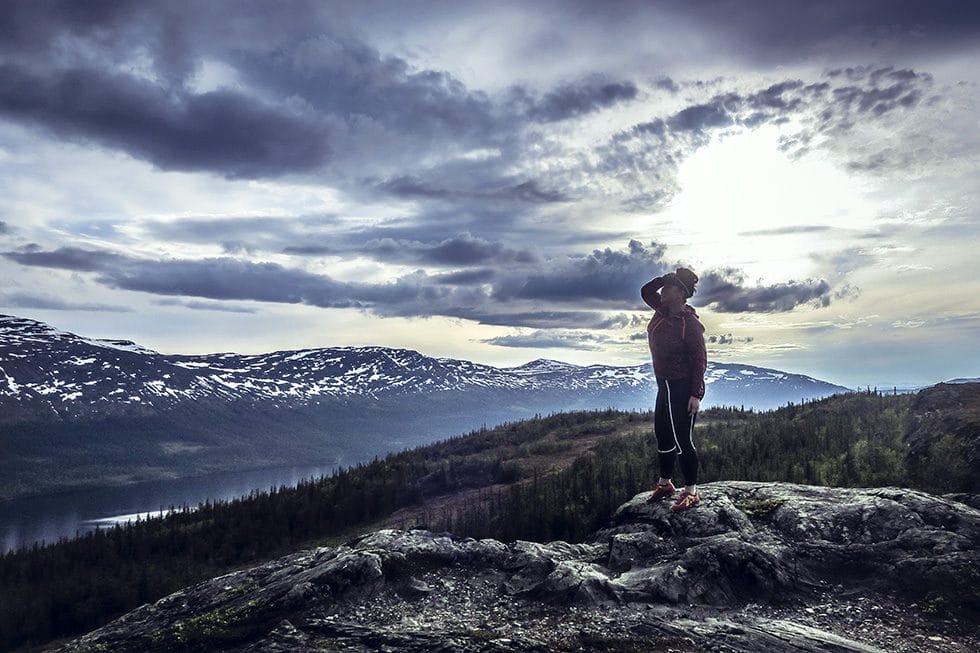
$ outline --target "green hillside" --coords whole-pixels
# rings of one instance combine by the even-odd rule
[[[486,429],[396,454],[291,488],[276,488],[236,501],[184,509],[169,516],[90,534],[79,539],[2,556],[0,567],[0,649],[85,632],[141,604],[158,599],[182,587],[307,546],[339,543],[360,533],[386,526],[449,530],[458,535],[502,539],[577,540],[604,526],[615,508],[653,483],[652,414],[606,411],[557,414]],[[972,467],[962,463],[976,425],[970,421],[980,396],[978,383],[960,386],[937,386],[963,415],[958,427],[935,439],[921,437],[930,394],[885,396],[874,392],[843,395],[763,413],[733,409],[710,409],[699,416],[695,437],[702,463],[702,482],[726,479],[781,481],[842,486],[902,485],[937,492],[977,492]],[[914,453],[908,442],[910,434],[918,434]]]

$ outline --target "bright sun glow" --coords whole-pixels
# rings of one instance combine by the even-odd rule
[[[779,127],[765,127],[716,140],[687,159],[679,170],[680,192],[657,220],[667,220],[667,232],[663,240],[689,262],[704,267],[734,266],[744,270],[752,277],[771,281],[804,278],[816,272],[810,255],[837,247],[843,230],[863,229],[870,225],[877,213],[876,207],[867,198],[862,179],[849,174],[823,154],[812,152],[795,162],[778,149]]]

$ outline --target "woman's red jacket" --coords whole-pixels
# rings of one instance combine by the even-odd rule
[[[657,291],[663,286],[663,277],[658,277],[645,284],[641,290],[642,299],[656,311],[647,326],[648,340],[655,374],[657,378],[670,380],[681,379],[689,379],[691,384],[691,395],[702,399],[705,393],[706,349],[704,338],[704,329],[694,309],[685,303],[680,311],[669,313],[661,304],[661,298]]]

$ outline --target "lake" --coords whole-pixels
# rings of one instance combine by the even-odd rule
[[[337,465],[288,467],[214,474],[205,477],[146,482],[126,486],[88,489],[51,495],[0,501],[0,554],[42,542],[53,543],[62,538],[72,538],[98,528],[105,528],[140,516],[157,515],[171,506],[179,508],[185,505],[196,507],[204,501],[230,500],[260,490],[281,486],[295,486],[303,480],[333,473]]]

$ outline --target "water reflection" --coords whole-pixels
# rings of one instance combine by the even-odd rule
[[[0,552],[6,552],[43,542],[52,543],[64,538],[71,538],[99,528],[109,528],[116,524],[164,514],[172,509],[193,508],[206,501],[228,500],[280,486],[293,487],[303,480],[332,474],[338,468],[335,464],[278,468],[214,474],[199,478],[147,482],[121,487],[92,489],[46,496],[0,501]]]
[[[141,520],[145,521],[149,519],[162,517],[175,512],[168,509],[148,512],[113,516],[104,518],[86,520],[82,523],[91,528],[107,528]]]

